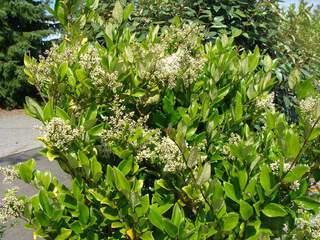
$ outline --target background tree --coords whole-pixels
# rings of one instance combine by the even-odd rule
[[[236,44],[242,48],[253,50],[257,44],[261,49],[266,50],[268,53],[273,54],[272,47],[275,43],[272,42],[276,33],[280,19],[278,15],[278,4],[279,0],[250,0],[246,1],[236,0],[232,1],[228,0],[174,0],[170,1],[164,0],[121,0],[122,7],[134,2],[134,10],[131,17],[132,24],[129,28],[135,28],[135,31],[144,34],[148,32],[150,25],[157,25],[164,26],[169,25],[174,21],[192,21],[206,26],[207,33],[207,40],[212,41],[216,39],[221,33],[233,34],[236,38]],[[76,5],[78,9],[76,12],[69,7],[74,1],[56,0],[56,6],[60,5],[60,9],[55,8],[55,12],[60,11],[59,22],[66,22],[61,5],[64,5],[63,9],[71,9],[71,11],[67,13],[71,19],[78,22],[80,25],[84,23],[85,18],[79,18],[90,11],[90,6],[94,6],[93,1],[97,6],[94,16],[86,14],[91,20],[87,30],[96,34],[86,34],[102,39],[104,29],[100,23],[112,16],[112,10],[116,1],[105,0],[95,1],[91,0],[85,2],[81,1]]]
[[[55,25],[47,11],[47,1],[25,0],[2,0],[0,3],[0,84],[0,107],[9,108],[18,107],[22,105],[26,95],[34,95],[36,91],[27,83],[25,74],[23,72],[23,57],[25,53],[29,53],[33,56],[36,57],[43,53],[45,49],[47,49],[51,42],[46,39],[52,32],[51,28]]]

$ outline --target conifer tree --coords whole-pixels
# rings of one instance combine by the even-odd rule
[[[36,0],[1,0],[0,3],[0,107],[7,108],[19,107],[23,104],[25,96],[35,94],[33,87],[27,83],[25,74],[23,72],[23,58],[25,53],[28,53],[33,56],[36,57],[44,52],[44,50],[48,48],[50,42],[47,37],[52,33],[52,27],[55,25],[47,11],[47,2]]]

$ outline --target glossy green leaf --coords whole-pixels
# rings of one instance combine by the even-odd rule
[[[240,200],[240,212],[241,216],[244,220],[248,220],[253,214],[254,213],[253,208],[252,206],[245,201],[244,200]]]
[[[163,231],[164,226],[163,223],[162,216],[156,211],[151,208],[150,209],[149,213],[148,218],[153,225],[162,231]]]
[[[230,213],[229,213],[224,217],[222,219],[222,230],[226,232],[232,231],[238,224],[239,220],[239,215],[237,213],[233,212]]]
[[[271,176],[271,171],[269,167],[267,165],[263,165],[261,168],[260,177],[260,182],[263,188],[266,192],[269,192],[271,190],[272,186],[271,178],[270,174]]]
[[[40,206],[46,214],[47,216],[51,217],[53,212],[52,206],[51,205],[49,201],[48,195],[47,194],[44,190],[40,190],[39,194],[39,198]]]
[[[294,167],[293,167],[284,178],[283,181],[288,183],[292,183],[292,182],[301,180],[301,179],[306,173],[310,171],[310,167],[309,167],[306,165],[298,165]]]
[[[86,205],[82,203],[78,203],[79,221],[80,219],[81,224],[86,225],[89,219],[89,209]]]
[[[318,211],[320,208],[320,202],[316,200],[309,197],[300,197],[294,200],[294,202],[298,205],[302,207],[303,209],[312,210]]]
[[[283,217],[287,215],[288,214],[284,207],[284,206],[281,205],[276,203],[269,203],[269,204],[265,206],[263,210],[262,209],[263,214],[269,217]]]
[[[61,232],[60,233],[55,239],[56,240],[64,240],[68,239],[72,232],[72,231],[71,229],[61,228]]]
[[[234,201],[238,203],[239,203],[239,199],[236,194],[234,186],[230,183],[226,182],[224,182],[224,187],[226,196],[233,200]]]
[[[113,170],[114,178],[116,186],[117,187],[119,191],[125,191],[130,192],[131,189],[129,181],[128,181],[123,173],[118,169],[114,167]]]
[[[134,9],[134,1],[131,1],[131,3],[127,5],[123,11],[123,19],[126,20],[129,18]]]
[[[54,112],[53,103],[52,99],[49,99],[43,110],[43,117],[44,121],[50,121],[54,116]]]
[[[33,172],[35,169],[36,163],[34,159],[32,159],[25,162],[19,164],[18,167],[19,175],[21,179],[27,183],[28,183],[32,180],[33,176]]]
[[[179,227],[180,224],[184,221],[184,217],[183,213],[178,204],[177,202],[174,206],[171,219],[172,223],[176,226]]]

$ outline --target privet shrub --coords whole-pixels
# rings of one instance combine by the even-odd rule
[[[313,82],[319,87],[320,67],[320,14],[315,11],[305,1],[301,1],[296,9],[293,4],[288,10],[281,12],[281,19],[275,39],[277,43],[272,46],[279,61],[278,67],[279,69],[278,74],[280,82],[277,84],[276,89],[277,94],[276,101],[283,109],[287,116],[291,118],[293,121],[297,121],[297,115],[295,109],[297,103],[293,92],[291,91],[288,77],[293,76],[295,79],[295,75],[300,74],[302,79],[303,79],[307,82]]]
[[[28,97],[26,104],[26,112],[43,122],[43,135],[39,138],[45,145],[43,152],[50,161],[57,161],[61,167],[73,179],[69,187],[64,185],[48,172],[37,171],[34,159],[16,166],[20,179],[38,188],[38,193],[29,198],[24,197],[1,206],[2,219],[7,220],[11,215],[23,217],[27,222],[27,227],[34,229],[35,235],[47,239],[181,239],[269,239],[273,238],[290,239],[319,239],[320,235],[318,195],[317,191],[319,176],[319,102],[316,91],[310,91],[313,87],[293,78],[290,83],[300,101],[300,115],[298,124],[289,124],[283,115],[276,110],[273,101],[274,96],[270,90],[275,83],[276,62],[268,56],[261,56],[257,47],[254,52],[239,54],[232,37],[222,36],[213,44],[202,44],[202,27],[190,24],[165,28],[153,27],[145,39],[139,39],[122,24],[124,11],[119,6],[106,26],[105,38],[106,46],[89,43],[83,38],[76,43],[66,41],[52,48],[47,57],[38,61],[25,57],[26,71],[31,81],[48,101],[43,107]],[[20,204],[22,200],[25,204],[22,212]]]

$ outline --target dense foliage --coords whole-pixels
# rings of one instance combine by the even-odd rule
[[[199,0],[195,1],[191,0],[175,0],[171,1],[163,0],[137,0],[131,1],[121,0],[122,5],[127,5],[131,2],[134,2],[134,10],[131,17],[133,23],[130,27],[135,29],[136,34],[142,34],[147,33],[150,25],[157,25],[164,26],[182,20],[187,21],[193,21],[202,24],[208,31],[206,35],[206,41],[213,41],[221,33],[239,35],[235,40],[237,45],[246,49],[253,49],[257,44],[261,49],[269,51],[274,39],[278,27],[279,19],[277,12],[278,0],[252,0],[248,1],[236,0],[231,1],[227,0]],[[97,38],[101,38],[103,34],[97,22],[102,21],[111,17],[113,8],[116,1],[104,0],[96,1],[78,1],[80,4],[73,4],[79,11],[72,10],[72,1],[59,0],[61,1],[56,1],[57,5],[64,6],[60,8],[56,6],[56,11],[61,13],[59,17],[60,22],[67,22],[66,18],[71,16],[76,23],[77,16],[83,20],[78,22],[84,24],[83,12],[88,12],[90,3],[94,2],[93,5],[97,5],[96,12],[99,16],[97,21],[97,16],[93,19],[91,13],[90,18],[95,20],[90,21],[89,31],[94,32]],[[66,15],[62,14],[62,8],[71,10]]]
[[[44,52],[45,49],[48,48],[48,42],[42,40],[52,31],[48,29],[53,24],[47,21],[52,20],[46,12],[46,5],[40,1],[24,0],[1,0],[0,5],[0,83],[0,107],[11,108],[24,105],[23,104],[25,96],[29,95],[33,95],[37,92],[31,85],[27,84],[26,77],[23,72],[23,57],[25,53],[29,52],[32,56],[36,57]]]
[[[239,51],[233,43],[235,38],[222,35],[213,43],[204,43],[204,26],[190,23],[174,24],[168,27],[152,26],[145,37],[137,37],[127,23],[133,4],[124,8],[117,2],[110,18],[104,25],[104,38],[106,45],[91,42],[70,24],[64,25],[72,31],[64,42],[52,48],[46,57],[37,60],[26,56],[25,61],[29,81],[37,87],[47,101],[44,107],[27,97],[26,112],[43,122],[41,141],[46,145],[43,153],[51,161],[57,161],[61,167],[72,179],[70,186],[62,185],[50,172],[37,170],[34,159],[21,164],[14,169],[2,169],[8,180],[17,176],[38,189],[38,193],[29,198],[16,196],[14,190],[9,190],[0,207],[0,220],[5,221],[13,217],[21,217],[27,221],[27,227],[34,228],[34,235],[47,239],[267,239],[320,239],[318,190],[319,186],[319,139],[320,129],[319,98],[315,85],[306,86],[298,77],[290,79],[290,86],[299,102],[299,121],[294,124],[287,123],[285,116],[276,110],[272,89],[276,82],[277,61],[261,54],[258,48],[251,52]],[[87,0],[88,14],[97,7]],[[77,42],[71,39],[77,31]]]

